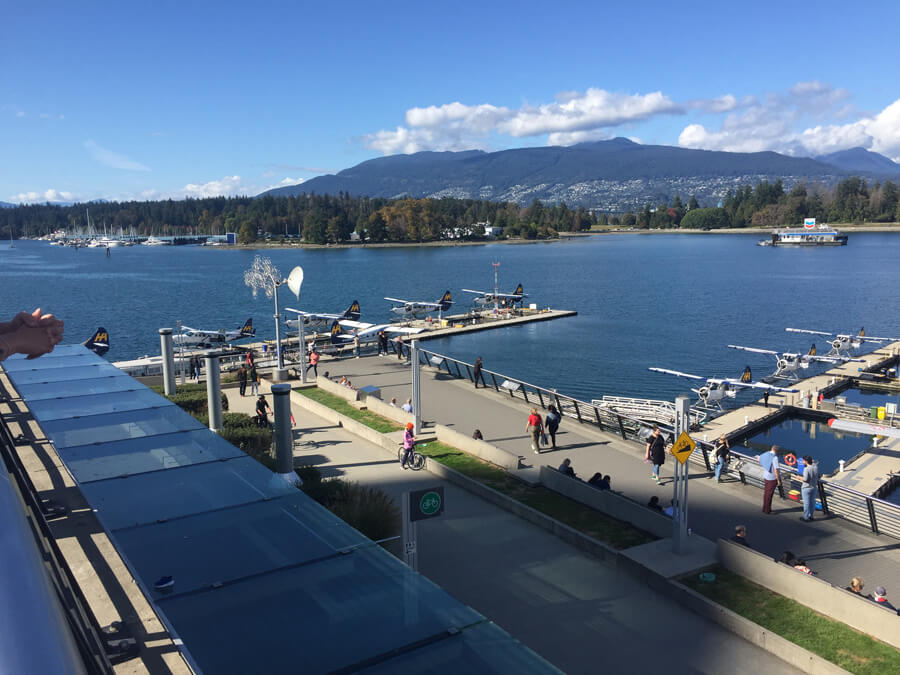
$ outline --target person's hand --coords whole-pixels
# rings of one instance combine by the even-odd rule
[[[14,353],[25,354],[28,359],[33,359],[52,351],[57,342],[52,339],[49,331],[42,326],[30,326],[26,324],[13,333],[6,336],[6,340]]]
[[[42,314],[37,320],[37,325],[45,329],[54,346],[60,342],[63,338],[64,322],[51,314]],[[40,312],[39,308],[36,312]]]

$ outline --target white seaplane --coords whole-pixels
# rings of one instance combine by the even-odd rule
[[[769,377],[793,380],[798,380],[799,376],[796,371],[801,368],[805,369],[809,368],[810,364],[816,362],[835,364],[844,363],[850,361],[865,361],[861,359],[853,359],[847,356],[819,356],[816,352],[816,345],[812,344],[809,352],[805,354],[786,352],[781,353],[771,350],[735,345],[727,345],[731,348],[748,352],[769,355],[774,357],[776,361],[776,371]]]
[[[723,410],[721,403],[724,398],[735,398],[738,390],[743,389],[759,389],[774,392],[796,393],[800,390],[781,387],[761,382],[752,381],[751,369],[747,365],[740,378],[709,378],[673,370],[655,367],[651,367],[647,370],[705,382],[705,384],[693,390],[698,396],[698,406],[709,409],[714,407]]]
[[[383,332],[387,335],[394,336],[413,335],[423,332],[424,328],[401,327],[394,324],[375,324],[346,320],[336,320],[332,323],[330,332],[332,344],[339,345],[351,344],[358,337],[361,343],[367,343],[376,340],[379,332]]]
[[[523,290],[523,285],[520,283],[512,293],[501,293],[497,292],[468,289],[461,289],[465,292],[479,295],[472,301],[476,304],[483,306],[493,305],[495,302],[504,307],[511,306],[522,302],[526,295]]]
[[[246,322],[236,330],[210,330],[196,329],[186,326],[181,326],[181,332],[173,336],[173,343],[180,346],[204,348],[228,343],[248,337],[255,337],[255,331],[252,325],[252,318],[248,318]]]
[[[827,332],[794,328],[786,328],[786,332],[791,332],[824,336],[831,338],[829,342],[832,349],[826,356],[848,356],[851,348],[858,350],[864,342],[881,343],[894,341],[897,338],[877,337],[870,337],[865,335],[865,330],[863,326],[857,335],[843,334],[836,334]]]
[[[359,321],[360,317],[360,306],[358,300],[354,300],[343,314],[310,313],[291,308],[286,308],[284,310],[297,314],[299,318],[285,321],[286,325],[290,328],[297,330],[299,329],[299,322],[302,318],[304,329],[308,329],[323,328],[330,325],[332,321],[339,320],[346,320]]]
[[[453,303],[451,293],[448,289],[437,302],[417,301],[412,301],[389,297],[383,299],[399,304],[392,307],[391,312],[400,316],[402,320],[408,320],[418,318],[424,318],[427,313],[447,311]]]

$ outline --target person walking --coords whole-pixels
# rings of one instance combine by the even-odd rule
[[[763,395],[765,408],[769,408],[769,399],[770,393],[768,389],[765,389]]]
[[[551,441],[551,449],[555,450],[557,449],[556,440],[556,434],[561,420],[561,416],[554,405],[552,403],[548,408],[548,412],[545,419],[545,426]]]
[[[248,376],[246,366],[242,364],[240,368],[238,373],[239,391],[241,397],[245,396],[246,389]]]
[[[403,347],[403,339],[402,335],[397,338],[395,345],[396,345],[396,351],[398,360],[403,360],[404,356]]]
[[[543,431],[543,426],[541,418],[538,414],[536,408],[532,407],[527,421],[526,432],[530,434],[531,438],[531,445],[532,449],[535,454],[540,454],[540,448],[539,444],[541,435]]]
[[[730,459],[730,446],[724,435],[721,435],[714,446],[714,450],[716,462],[715,471],[715,479],[717,483],[721,483],[721,474],[727,463]]]
[[[405,470],[407,467],[407,463],[410,459],[414,450],[415,440],[413,432],[414,426],[412,422],[408,422],[406,426],[403,438],[403,446],[404,452],[401,461],[401,467]]]
[[[482,386],[486,388],[486,386],[483,375],[482,370],[483,364],[481,355],[476,360],[474,364],[473,371],[473,380],[475,388],[478,388],[478,383],[480,378]]]
[[[665,461],[665,441],[658,427],[654,427],[652,434],[647,444],[645,459],[649,459],[653,466],[653,471],[650,478],[659,484],[659,475],[661,467]]]
[[[765,514],[771,514],[772,510],[771,506],[772,500],[776,486],[781,486],[781,479],[779,471],[779,463],[777,453],[780,448],[776,445],[772,445],[770,450],[759,456],[759,462],[763,469],[763,477],[765,484],[762,511]]]
[[[360,358],[360,339],[358,333],[354,336],[353,343],[355,358]]]
[[[805,522],[812,522],[813,518],[819,481],[819,472],[818,463],[813,461],[810,455],[803,456],[804,466],[802,477],[801,495],[803,506],[803,516],[800,518]]]
[[[248,374],[251,390],[251,395],[258,395],[259,380],[259,376],[256,367],[255,363],[252,363],[249,369]]]
[[[387,342],[386,337],[383,330],[378,332],[377,337],[378,355],[380,356],[387,353]]]
[[[317,350],[314,347],[309,356],[309,362],[306,369],[306,373],[308,374],[309,370],[312,369],[316,378],[318,377],[317,370],[317,365],[320,359],[320,356]]]

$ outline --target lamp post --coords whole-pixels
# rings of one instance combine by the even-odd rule
[[[286,283],[293,292],[299,297],[299,291],[303,278],[303,272],[301,267],[295,267],[287,279],[283,278],[270,259],[256,255],[251,266],[244,274],[244,282],[251,290],[255,298],[260,290],[264,291],[267,296],[274,299],[277,367],[272,378],[277,382],[287,379],[281,346],[280,327],[280,318],[278,302],[278,287]]]

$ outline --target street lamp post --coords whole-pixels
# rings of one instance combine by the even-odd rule
[[[287,379],[281,346],[280,329],[280,318],[278,302],[278,287],[286,283],[289,287],[298,297],[303,278],[303,272],[301,267],[295,267],[287,279],[283,278],[277,268],[272,263],[270,259],[257,255],[254,259],[252,265],[244,274],[244,282],[251,290],[255,298],[260,289],[268,296],[274,299],[277,367],[273,376],[274,381],[278,382]]]

